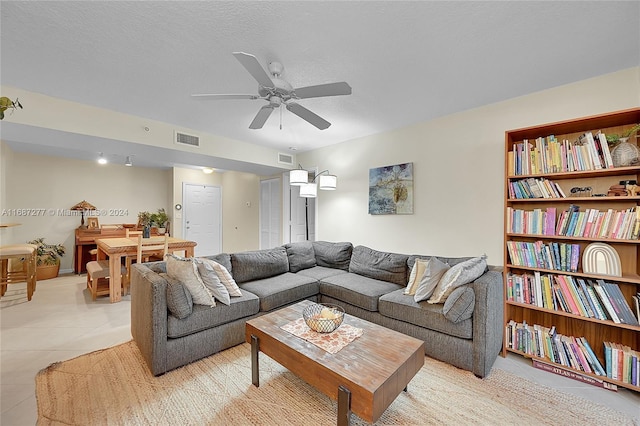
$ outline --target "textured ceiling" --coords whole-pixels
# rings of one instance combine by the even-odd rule
[[[109,2],[4,1],[0,4],[1,24],[1,84],[133,115],[230,138],[284,150],[294,147],[300,152],[396,128],[517,96],[640,65],[640,2],[524,1],[497,2],[368,1],[202,2]],[[354,90],[350,96],[300,100],[301,104],[333,124],[322,132],[284,109],[280,129],[280,113],[274,112],[262,130],[248,130],[249,124],[265,100],[198,100],[189,96],[194,93],[257,93],[257,84],[231,53],[236,50],[254,54],[264,66],[275,59],[284,65],[283,77],[295,87],[346,80]],[[20,142],[20,131],[12,131],[12,147]]]

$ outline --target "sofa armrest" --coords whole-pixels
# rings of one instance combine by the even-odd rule
[[[166,373],[167,341],[167,330],[168,314],[166,294],[167,283],[164,278],[143,264],[133,264],[131,274],[131,330],[132,336],[154,376]]]
[[[503,284],[502,273],[491,269],[474,281],[472,285],[475,293],[475,304],[473,316],[473,373],[479,377],[484,377],[489,373],[502,346],[503,332]]]

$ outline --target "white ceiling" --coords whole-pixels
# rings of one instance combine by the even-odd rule
[[[301,152],[404,126],[521,95],[640,65],[640,1],[546,1],[542,2],[456,1],[368,1],[150,2],[1,1],[1,84],[235,139],[286,151],[292,146]],[[274,112],[261,131],[247,127],[265,100],[198,100],[189,96],[194,93],[257,93],[257,83],[232,55],[236,50],[254,54],[264,66],[275,59],[284,65],[283,77],[295,87],[341,81],[351,84],[353,95],[303,100],[298,102],[333,124],[322,132],[284,109],[279,130],[280,113]],[[96,151],[91,143],[60,149],[54,146],[68,143],[60,133],[3,125],[2,138],[16,149],[94,159]],[[140,148],[114,145],[115,152],[124,155]],[[140,150],[137,160],[150,155]],[[22,100],[26,112],[29,102]],[[198,159],[184,159],[195,164]]]

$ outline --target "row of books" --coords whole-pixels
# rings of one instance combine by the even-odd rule
[[[539,358],[545,359],[557,364],[572,368],[576,370],[595,374],[601,376],[606,376],[606,369],[593,351],[586,338],[582,337],[565,336],[556,332],[555,325],[550,328],[535,324],[530,327],[525,321],[521,323],[511,320],[506,327],[507,347]]]
[[[508,159],[509,175],[525,175],[593,170],[614,167],[610,151],[604,133],[598,131],[595,135],[591,132],[586,132],[575,141],[571,142],[565,139],[561,142],[553,135],[537,138],[533,144],[527,139],[515,144],[512,151],[508,152]]]
[[[510,199],[524,199],[547,198],[566,198],[566,195],[560,186],[560,185],[553,181],[543,178],[528,178],[509,182],[508,190]]]
[[[604,347],[606,376],[619,381],[637,386],[640,386],[640,351],[633,350],[628,346],[612,342],[604,342]]]
[[[554,310],[561,311],[584,317],[605,320],[632,325],[639,325],[640,311],[639,300],[633,298],[634,309],[631,307],[625,298],[618,284],[601,280],[592,280],[568,275],[544,274],[536,271],[532,274],[528,273],[521,274],[509,273],[506,280],[508,300]]]
[[[580,248],[579,244],[575,244],[551,242],[546,244],[541,241],[531,242],[509,240],[507,243],[507,249],[511,264],[515,266],[520,266],[570,272],[577,272],[578,265],[580,257]]]
[[[567,210],[563,211],[556,220],[557,212],[556,207],[549,207],[544,210],[540,209],[524,210],[507,207],[507,232],[532,235],[550,235],[610,239],[627,239],[636,240],[640,238],[640,208],[637,206],[623,210],[609,209],[605,212],[598,209],[587,209],[581,212],[578,205],[570,205]]]

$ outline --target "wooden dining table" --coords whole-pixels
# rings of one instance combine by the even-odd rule
[[[138,244],[137,239],[123,237],[121,238],[104,238],[95,240],[97,248],[97,260],[102,260],[109,259],[110,278],[109,281],[110,299],[111,303],[119,302],[122,297],[122,289],[121,267],[123,258],[129,256],[136,256]],[[198,244],[194,241],[168,237],[168,253],[183,251],[186,257],[192,257],[194,254],[194,247]],[[143,238],[143,245],[155,245],[164,243],[164,237],[159,236],[157,237]]]

